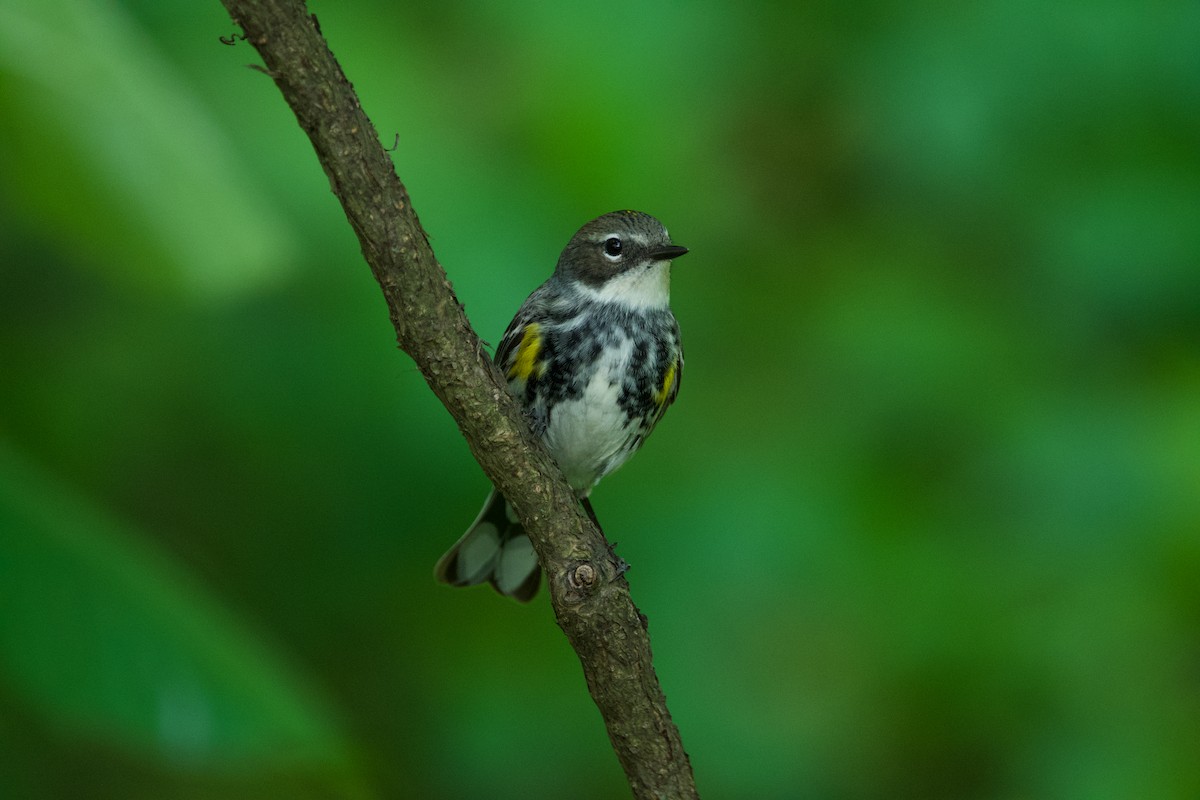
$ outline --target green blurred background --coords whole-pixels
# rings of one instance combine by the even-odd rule
[[[813,3],[409,4],[313,2],[328,38],[393,158],[474,326],[492,343],[580,223],[618,207],[656,214],[693,253],[675,268],[674,303],[688,351],[681,398],[641,455],[592,495],[651,625],[657,667],[705,795],[716,798],[1194,798],[1200,795],[1200,4],[1127,0]],[[575,659],[542,596],[525,608],[483,590],[451,591],[431,580],[431,564],[473,518],[488,486],[456,428],[395,342],[381,297],[309,145],[248,44],[220,45],[235,29],[217,2],[0,0],[0,796],[7,798],[620,798],[628,793]]]

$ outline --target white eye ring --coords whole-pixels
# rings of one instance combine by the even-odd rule
[[[604,240],[603,247],[603,251],[605,256],[609,261],[614,262],[619,261],[622,256],[623,241],[617,235],[611,235]]]

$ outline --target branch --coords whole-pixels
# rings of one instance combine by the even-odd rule
[[[581,661],[589,690],[604,719],[612,743],[636,798],[697,798],[691,766],[654,671],[645,620],[631,600],[628,587],[601,533],[589,522],[554,461],[528,427],[519,407],[485,353],[431,248],[407,194],[353,90],[301,0],[221,0],[261,58],[309,138],[382,289],[401,349],[413,358],[431,388],[452,415],[486,475],[514,507],[542,562],[556,619]]]

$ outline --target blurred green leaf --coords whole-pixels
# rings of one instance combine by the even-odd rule
[[[149,285],[175,285],[204,294],[223,295],[251,288],[279,275],[295,256],[285,222],[254,186],[229,141],[195,93],[119,4],[61,0],[15,0],[0,5],[0,136],[7,141],[4,177],[21,201],[14,211],[43,227],[58,241],[65,238],[115,274]]]
[[[264,761],[273,764],[331,764],[342,759],[344,744],[314,699],[287,670],[175,566],[43,476],[38,476],[6,446],[0,446],[0,665],[0,675],[28,705],[42,710],[53,723],[86,735],[148,750],[171,761],[187,763]]]

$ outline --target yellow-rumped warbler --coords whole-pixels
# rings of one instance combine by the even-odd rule
[[[654,217],[638,211],[616,211],[587,223],[573,236],[559,258],[554,274],[527,298],[502,337],[494,359],[506,377],[510,391],[519,398],[535,432],[540,435],[591,517],[596,520],[587,495],[604,476],[617,469],[638,449],[678,394],[683,363],[678,325],[669,307],[670,262],[689,251],[671,243],[667,230]],[[473,525],[436,564],[437,578],[458,587],[489,581],[497,591],[521,601],[531,600],[540,585],[540,568],[533,547],[503,496],[493,489]]]

